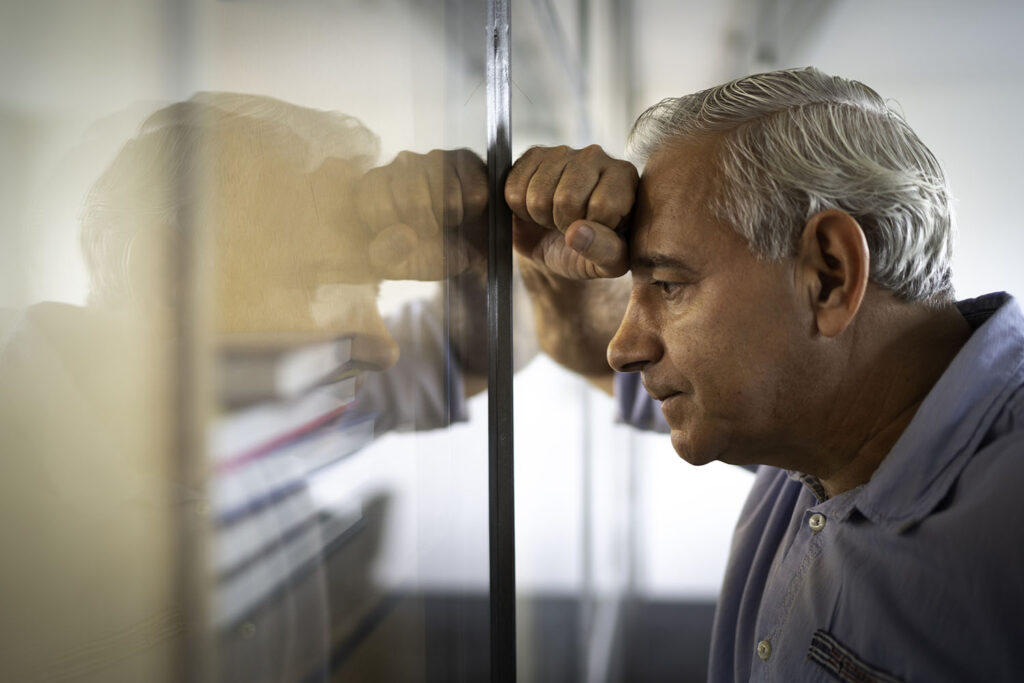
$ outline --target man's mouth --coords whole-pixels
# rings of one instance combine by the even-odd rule
[[[645,389],[651,397],[657,401],[662,402],[671,397],[681,392],[669,388],[657,386],[652,386],[647,383],[642,381]]]

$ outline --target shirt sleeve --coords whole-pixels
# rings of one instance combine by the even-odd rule
[[[389,331],[399,345],[400,357],[395,366],[384,372],[370,373],[357,399],[360,411],[376,414],[375,431],[378,436],[389,431],[435,430],[468,419],[461,371],[448,343],[443,314],[437,301],[415,301],[405,305],[398,313],[387,321]]]
[[[614,378],[614,393],[617,411],[617,421],[643,430],[669,433],[670,429],[661,411],[654,400],[643,387],[639,373],[617,373]]]

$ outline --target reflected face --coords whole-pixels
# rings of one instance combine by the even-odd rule
[[[696,465],[718,460],[739,464],[772,461],[776,449],[783,458],[791,427],[799,419],[805,370],[800,362],[813,323],[803,311],[794,283],[794,267],[790,259],[774,264],[756,259],[739,233],[712,218],[707,208],[715,186],[712,142],[676,144],[651,156],[640,184],[631,247],[632,292],[627,312],[609,347],[609,362],[618,372],[641,372],[645,388],[658,401],[671,428],[671,441],[679,456]]]
[[[369,271],[363,234],[352,222],[349,197],[353,182],[362,174],[360,165],[341,159],[329,159],[314,169],[307,168],[308,144],[295,134],[261,135],[253,128],[239,125],[217,139],[204,224],[217,226],[215,251],[217,255],[218,321],[222,332],[307,332],[356,337],[352,358],[370,369],[386,369],[397,360],[397,346],[386,330],[376,305],[377,283]]]

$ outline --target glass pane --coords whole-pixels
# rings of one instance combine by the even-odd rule
[[[520,680],[591,680],[591,672],[603,671],[615,651],[616,612],[627,574],[629,556],[622,544],[629,539],[619,531],[626,511],[627,459],[604,452],[623,437],[612,433],[611,401],[607,396],[595,394],[582,379],[567,372],[544,354],[535,356],[515,377],[515,437],[517,605],[517,669]],[[514,3],[512,22],[512,139],[515,159],[533,145],[581,147],[594,141],[586,97],[587,82],[583,62],[587,35],[585,3],[543,1]],[[525,292],[520,292],[517,329],[525,332],[531,313]],[[516,340],[523,358],[531,356],[530,337],[524,334]]]
[[[666,435],[642,432],[616,423],[616,407],[608,393],[609,375],[589,383],[544,355],[539,355],[516,376],[517,585],[519,602],[519,669],[522,680],[584,680],[588,681],[703,680],[711,622],[729,534],[750,479],[749,472],[719,464],[696,471],[677,460]],[[513,29],[513,139],[517,156],[533,145],[582,147],[599,143],[610,156],[623,158],[626,132],[638,112],[630,109],[635,92],[646,82],[633,63],[674,45],[669,41],[655,46],[646,41],[651,24],[638,31],[631,25],[634,3],[537,0],[518,4]],[[604,284],[608,308],[614,305],[613,289],[629,290],[629,275],[617,285]],[[674,76],[684,70],[673,60],[661,66]],[[665,11],[642,5],[653,23]],[[686,522],[700,515],[700,525]]]
[[[46,677],[87,681],[234,680],[479,680],[488,674],[487,412],[477,396],[486,389],[486,217],[483,5],[457,1],[426,3],[215,1],[88,2],[44,2],[2,9],[5,95],[0,116],[3,162],[0,432],[4,434],[3,503],[9,521],[0,540],[5,608],[0,663],[4,681]]]

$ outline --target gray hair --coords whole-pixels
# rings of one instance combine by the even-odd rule
[[[753,75],[684,97],[666,99],[643,112],[634,125],[627,144],[631,158],[642,164],[658,149],[677,140],[719,136],[716,152],[721,181],[709,207],[713,216],[746,237],[755,256],[775,261],[793,255],[803,226],[810,217],[825,209],[839,209],[853,216],[863,229],[871,256],[870,279],[904,300],[949,301],[953,295],[950,266],[954,225],[950,191],[939,162],[899,114],[872,89],[856,81],[829,76],[812,67]]]
[[[138,135],[127,143],[91,188],[81,214],[81,246],[90,278],[89,303],[116,307],[133,302],[139,295],[131,274],[132,248],[147,235],[173,239],[181,218],[210,189],[202,185],[212,174],[231,171],[216,165],[226,160],[210,159],[224,136],[244,131],[252,137],[254,150],[262,142],[288,144],[301,155],[306,172],[314,170],[330,157],[349,160],[366,170],[374,165],[380,152],[379,138],[356,118],[336,112],[310,109],[265,96],[218,92],[199,92],[187,101],[176,103],[152,113],[140,127]]]

